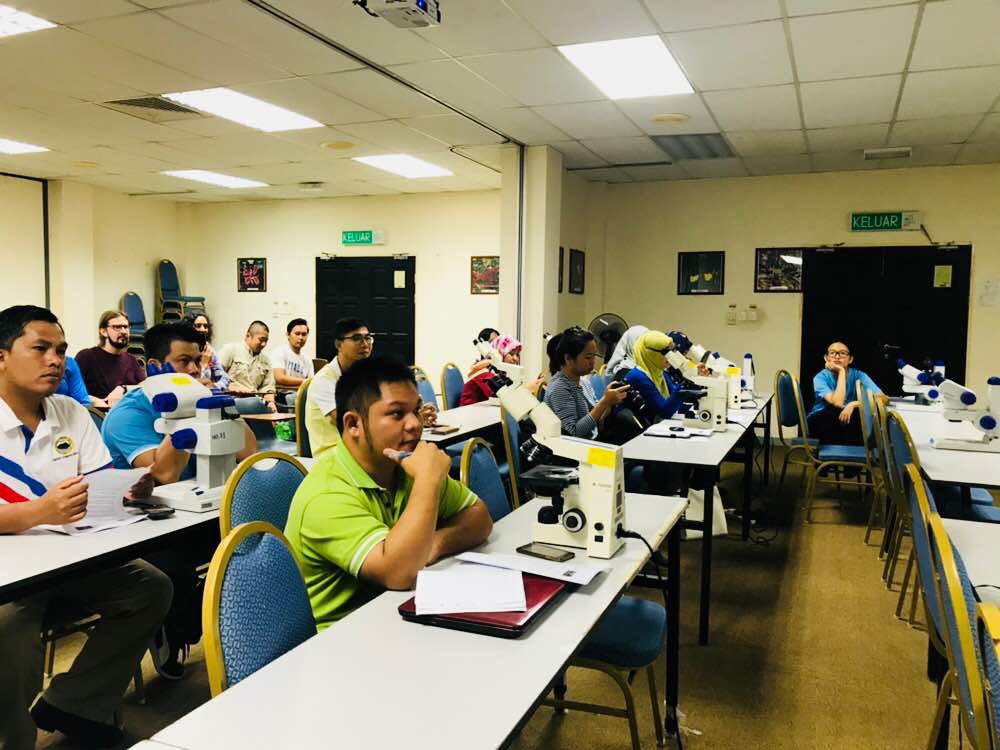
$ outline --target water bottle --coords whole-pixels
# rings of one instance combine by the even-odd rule
[[[743,364],[741,377],[743,389],[750,392],[754,392],[754,377],[755,373],[753,359],[751,353],[745,353],[743,360]]]

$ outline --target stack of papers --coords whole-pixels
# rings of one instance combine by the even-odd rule
[[[441,570],[423,570],[418,573],[415,598],[416,615],[428,615],[482,612],[526,612],[525,590],[521,571],[469,563],[460,563]]]
[[[702,437],[706,438],[711,436],[714,431],[710,428],[691,428],[677,424],[672,420],[664,420],[649,427],[644,434],[656,437],[668,437],[683,438]]]
[[[132,486],[149,473],[148,469],[119,470],[115,469],[107,469],[86,475],[83,480],[88,486],[88,498],[86,515],[76,523],[61,525],[43,524],[40,528],[71,535],[91,533],[134,523],[145,519],[145,514],[128,511],[123,504],[123,499]]]
[[[499,568],[505,568],[581,585],[586,585],[600,573],[608,570],[610,566],[598,560],[588,559],[577,562],[554,562],[519,554],[486,553],[466,552],[457,556],[457,560],[488,566],[495,566]]]

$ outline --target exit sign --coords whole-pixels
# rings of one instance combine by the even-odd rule
[[[342,244],[346,246],[371,245],[380,245],[385,244],[384,231],[380,230],[346,230],[342,232]]]
[[[850,215],[850,231],[914,231],[920,229],[921,220],[919,211],[890,211],[888,212],[855,212]]]

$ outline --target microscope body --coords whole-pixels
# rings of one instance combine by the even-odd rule
[[[946,438],[932,440],[934,447],[941,449],[987,452],[1000,452],[1000,421],[992,408],[993,401],[1000,403],[1000,377],[993,376],[988,379],[988,399],[984,405],[975,393],[960,384],[946,379],[937,388],[944,407],[944,417],[951,422],[968,421],[983,434],[979,439]]]

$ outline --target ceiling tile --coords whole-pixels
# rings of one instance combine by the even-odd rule
[[[635,181],[652,181],[688,179],[689,176],[684,172],[682,168],[676,165],[647,165],[643,166],[632,166],[624,169]]]
[[[361,106],[343,97],[333,93],[315,84],[311,78],[292,78],[267,83],[245,84],[233,87],[239,91],[330,125],[373,121],[385,119],[384,115]]]
[[[636,164],[648,162],[667,162],[671,161],[670,157],[666,154],[649,138],[645,136],[636,137],[592,139],[582,141],[583,145],[610,163],[615,164]]]
[[[805,81],[899,73],[903,71],[917,13],[916,4],[893,7],[791,19],[790,25],[799,79]]]
[[[789,15],[793,16],[832,12],[898,5],[908,0],[786,0]]]
[[[332,127],[283,132],[274,136],[280,140],[309,148],[319,148],[325,143],[348,143],[354,146],[344,149],[323,149],[335,158],[340,157],[350,157],[385,153],[385,148],[371,143],[357,136]]]
[[[238,123],[214,116],[205,116],[195,119],[179,120],[163,124],[164,127],[182,134],[178,138],[188,138],[194,135],[209,137],[223,137],[235,135],[243,135],[249,132],[259,132]]]
[[[918,146],[913,148],[911,157],[904,160],[890,159],[881,161],[880,169],[894,169],[908,167],[931,166],[938,166],[952,164],[962,146],[959,144],[944,145]]]
[[[388,78],[373,70],[367,69],[311,77],[310,81],[323,88],[351,100],[364,107],[377,112],[389,118],[449,113],[447,109],[434,101]]]
[[[503,92],[455,60],[439,60],[395,66],[391,70],[406,80],[436,96],[451,105],[476,112],[518,106],[517,100]]]
[[[449,144],[445,144],[394,121],[386,121],[375,123],[345,125],[338,128],[349,135],[353,135],[370,143],[389,149],[393,152],[406,152],[419,153],[446,150]]]
[[[809,157],[805,155],[796,155],[794,156],[758,157],[745,159],[746,168],[754,176],[765,175],[809,173],[812,169]]]
[[[554,44],[559,45],[643,36],[657,33],[657,29],[643,9],[639,0],[545,0],[506,0],[507,4]]]
[[[742,160],[735,158],[696,160],[681,160],[677,164],[693,178],[698,179],[738,177],[746,176],[748,173]]]
[[[960,143],[966,141],[983,118],[979,115],[968,115],[966,116],[938,118],[895,122],[889,142],[891,146],[925,145]]]
[[[972,135],[970,140],[974,142],[989,141],[1000,141],[1000,113],[986,115],[978,128]]]
[[[792,129],[802,127],[794,87],[790,85],[782,86],[712,92],[705,94],[705,100],[723,130],[775,130]]]
[[[631,182],[632,178],[625,170],[618,168],[597,168],[595,169],[587,169],[576,171],[573,173],[591,182],[599,182],[620,183]]]
[[[316,153],[305,146],[284,141],[271,135],[251,131],[239,136],[231,136],[223,138],[197,138],[172,142],[169,147],[177,149],[185,155],[180,159],[187,163],[187,168],[222,169],[230,167],[280,163],[292,161],[305,161]]]
[[[830,151],[812,154],[812,162],[815,171],[841,171],[870,170],[878,168],[879,162],[864,159],[863,151],[859,149],[847,151]]]
[[[75,162],[92,162],[98,165],[92,169],[108,172],[158,172],[172,168],[172,163],[161,159],[138,155],[129,151],[122,150],[121,147],[96,146],[91,148],[77,149],[64,152],[67,157]]]
[[[370,169],[363,164],[346,158],[321,158],[305,162],[295,162],[231,168],[226,173],[236,176],[265,181],[272,185],[286,185],[304,182],[324,182],[331,183],[362,179],[370,175]]]
[[[988,112],[1000,93],[1000,66],[986,67],[912,73],[907,77],[900,105],[898,117],[902,119],[914,119]]]
[[[61,0],[9,0],[6,4],[14,6],[18,9],[57,24],[68,24],[76,22],[122,14],[138,12],[139,8],[126,0],[75,0],[68,2]]]
[[[949,2],[927,3],[911,62],[911,70],[920,70],[996,64],[1000,63],[1000,46],[997,42],[997,30],[1000,26],[1000,5],[994,0],[950,0]]]
[[[746,157],[801,154],[806,151],[805,139],[801,130],[784,130],[782,131],[751,131],[727,132],[727,137],[734,150],[738,155]]]
[[[33,82],[25,80],[21,77],[4,70],[0,70],[0,105],[33,109],[43,112],[50,108],[59,108],[79,103],[81,100],[65,94],[45,89]]]
[[[669,46],[691,82],[702,91],[788,83],[792,82],[792,72],[782,22],[770,21],[754,24],[668,34]]]
[[[562,141],[548,144],[563,154],[563,165],[567,168],[580,168],[606,166],[606,162],[581,144],[575,141]]]
[[[451,144],[472,145],[479,145],[501,143],[505,139],[460,115],[451,114],[404,119],[403,123],[413,129],[430,136]]]
[[[614,103],[643,131],[651,135],[663,135],[714,132],[718,129],[699,95],[695,94],[684,94],[669,96],[622,100]],[[651,121],[654,115],[679,113],[688,115],[690,119],[682,123],[659,123]]]
[[[482,183],[490,181],[498,174],[498,170],[485,166],[470,158],[454,152],[446,151],[423,155],[419,158],[426,158],[439,166],[450,170],[457,176]]]
[[[758,21],[781,18],[781,12],[778,0],[713,0],[709,2],[702,0],[646,0],[646,4],[662,30],[670,32],[729,25],[744,24]]]
[[[800,85],[806,128],[820,128],[885,122],[891,119],[899,88],[901,76],[885,76],[881,77],[806,83]]]
[[[444,21],[440,26],[417,30],[416,34],[454,57],[534,48],[547,46],[546,40],[529,25],[503,4],[492,0],[462,0],[456,3],[450,3],[443,8]]]
[[[866,148],[879,148],[885,145],[889,127],[888,123],[863,125],[807,130],[807,135],[812,152],[862,150]]]
[[[533,108],[535,112],[551,122],[557,127],[575,139],[592,138],[608,138],[637,135],[639,131],[631,121],[620,112],[611,101],[546,106]]]
[[[463,63],[506,93],[527,106],[574,102],[604,100],[604,95],[600,92],[555,49],[537,49],[533,50],[463,58]]]
[[[191,0],[132,0],[136,4],[151,9],[166,8],[172,6],[187,4],[191,2]]]
[[[52,111],[49,122],[58,122],[62,128],[84,137],[89,141],[88,145],[112,145],[148,141],[168,142],[183,139],[186,135],[179,131],[105,108],[93,103],[83,103]],[[66,129],[64,124],[72,122],[72,127]]]
[[[510,136],[528,145],[538,145],[551,142],[568,140],[568,136],[549,122],[530,109],[522,107],[498,110],[483,116],[485,121]]]
[[[360,63],[316,41],[240,0],[221,0],[217,2],[188,5],[165,10],[165,15],[185,26],[259,58],[265,63],[297,75],[307,75],[348,70],[363,67]]]
[[[956,163],[963,164],[995,163],[1000,162],[1000,142],[990,142],[988,143],[972,143],[965,145],[956,160]]]

